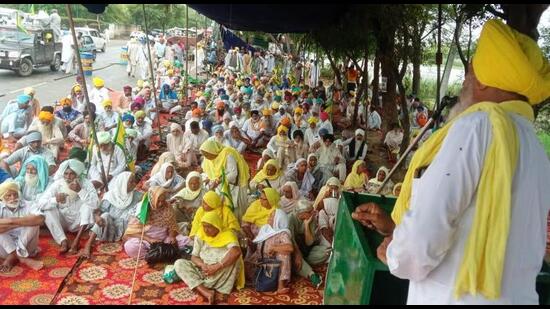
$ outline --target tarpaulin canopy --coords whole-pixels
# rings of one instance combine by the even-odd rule
[[[337,24],[340,18],[344,18],[350,7],[350,4],[189,4],[189,6],[201,14],[210,18],[230,29],[244,31],[260,31],[270,33],[300,33],[309,32],[331,24]]]
[[[220,31],[222,40],[224,45],[224,49],[227,50],[237,47],[246,49],[252,52],[253,53],[255,53],[255,48],[245,42],[231,31],[228,29],[222,26],[220,26]]]

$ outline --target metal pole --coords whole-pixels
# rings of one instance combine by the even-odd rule
[[[146,38],[146,43],[148,52],[149,62],[149,66],[151,73],[151,78],[150,76],[152,86],[153,88],[153,95],[157,112],[157,117],[159,137],[162,141],[161,127],[160,118],[160,106],[157,99],[157,95],[154,77],[155,73],[153,69],[153,59],[151,58],[151,54],[149,40],[148,35],[149,37],[148,31],[146,13],[145,8],[145,4],[142,4],[144,18],[144,22]]]
[[[187,102],[189,97],[188,90],[189,79],[188,64],[189,39],[189,33],[188,20],[189,22],[188,13],[188,6],[186,3],[186,54],[185,52],[186,58],[186,69],[185,88],[185,102]]]
[[[79,50],[78,45],[72,14],[71,4],[66,4],[67,14],[68,12],[68,18],[73,39],[74,46],[77,47],[75,51],[79,68],[79,74],[82,79],[83,86],[82,89],[84,93],[86,101],[86,108],[90,116],[93,114],[90,108],[90,102],[85,78]],[[108,183],[104,167],[101,153],[99,149],[99,143],[97,137],[95,125],[95,121],[93,121],[92,126],[92,137],[94,142],[97,147],[97,152],[101,166],[102,177],[104,184],[105,190],[108,191]]]
[[[197,32],[195,42],[195,75],[195,79],[198,79],[198,61],[197,63],[198,57],[197,59],[198,53],[198,21],[197,19],[195,25],[197,26],[195,27]],[[203,32],[203,36],[204,38],[204,34]]]

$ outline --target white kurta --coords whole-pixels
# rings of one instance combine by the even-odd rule
[[[125,170],[127,166],[125,156],[123,151],[118,146],[114,146],[114,151],[111,155],[107,156],[102,153],[101,158],[103,162],[103,167],[106,172],[106,176],[110,175],[114,177],[116,176]],[[101,163],[99,157],[97,153],[97,147],[94,147],[91,163],[90,162],[89,179],[92,181],[97,181],[103,183],[102,176],[101,167]]]
[[[507,243],[500,298],[492,301],[480,296],[466,295],[456,301],[453,295],[454,283],[462,261],[465,243],[470,232],[476,205],[478,183],[492,134],[490,121],[484,112],[477,112],[458,120],[450,130],[440,150],[422,177],[413,181],[410,209],[405,215],[401,224],[394,230],[393,239],[387,250],[388,265],[393,275],[410,280],[408,304],[538,304],[538,296],[535,289],[536,276],[539,272],[545,251],[547,228],[547,216],[550,206],[550,191],[547,186],[550,173],[550,163],[534,132],[532,123],[518,115],[512,115],[520,141],[520,151],[513,181],[511,205],[511,219]]]
[[[94,88],[90,91],[89,96],[90,102],[95,104],[96,108],[96,114],[101,114],[105,111],[104,110],[102,102],[107,99],[109,99],[109,95],[108,90],[104,87],[103,87],[99,89],[95,87],[92,87]]]

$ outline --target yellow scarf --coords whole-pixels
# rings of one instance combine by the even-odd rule
[[[209,206],[214,209],[208,212],[206,212],[202,206],[198,208],[194,216],[191,227],[191,230],[189,234],[189,238],[195,236],[199,230],[203,216],[207,213],[211,212],[215,212],[221,218],[224,229],[231,229],[236,231],[240,231],[240,226],[238,221],[232,211],[227,206],[223,206],[220,198],[215,192],[209,191],[204,195],[203,200]]]
[[[479,111],[486,112],[491,123],[493,136],[484,161],[484,165],[478,185],[475,214],[472,228],[465,246],[464,256],[455,283],[454,295],[457,299],[466,292],[475,295],[479,293],[489,299],[495,299],[500,297],[501,284],[511,213],[511,187],[519,153],[519,140],[513,120],[506,112],[512,112],[523,116],[534,122],[533,110],[527,102],[519,101],[508,101],[497,104],[490,102],[483,102],[472,105],[461,114],[457,118]],[[430,164],[438,152],[449,130],[456,119],[453,120],[437,131],[418,149],[413,157],[403,183],[401,191],[392,214],[393,221],[399,225],[409,206],[414,171],[418,168]]]
[[[185,200],[188,201],[192,201],[196,199],[200,194],[202,190],[202,183],[201,185],[198,190],[194,191],[193,191],[189,188],[189,184],[192,178],[199,177],[201,184],[202,182],[202,179],[199,173],[195,171],[192,171],[187,175],[186,180],[186,187],[179,191],[174,197],[180,197]]]
[[[229,229],[224,229],[221,219],[216,212],[212,211],[206,213],[201,220],[201,223],[207,223],[212,225],[218,229],[218,234],[214,237],[208,237],[204,231],[204,228],[200,228],[198,232],[197,236],[210,246],[216,248],[221,248],[233,243],[239,245],[239,241],[233,231]],[[244,262],[241,254],[237,262],[239,265],[239,273],[236,284],[238,290],[244,287],[245,283]]]
[[[359,166],[365,162],[362,160],[357,160],[353,165],[349,175],[347,177],[344,183],[344,190],[351,190],[357,188],[362,188],[365,184],[365,182],[369,180],[365,178],[364,174],[359,174],[357,171]]]
[[[278,179],[282,174],[282,172],[276,159],[271,159],[266,162],[266,163],[261,170],[257,173],[253,179],[256,183],[260,183],[266,179],[272,181]],[[267,166],[269,165],[273,166],[276,168],[276,172],[274,175],[270,176],[267,175]]]
[[[269,217],[274,210],[279,207],[280,194],[274,189],[270,188],[265,188],[263,191],[265,194],[269,204],[270,204],[271,208],[269,209],[264,208],[261,204],[261,202],[259,199],[251,204],[242,218],[242,221],[252,223],[258,227],[260,227],[268,223]]]

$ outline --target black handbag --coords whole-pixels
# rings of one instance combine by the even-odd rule
[[[256,266],[255,281],[255,288],[257,292],[269,292],[276,291],[278,286],[278,282],[280,273],[281,263],[279,260],[270,258],[264,258],[263,254],[264,250],[265,240],[261,247],[261,259],[257,262]]]
[[[166,243],[160,242],[156,242],[151,244],[149,249],[144,258],[150,267],[158,263],[168,263],[172,264],[181,257],[178,246],[173,244]]]

